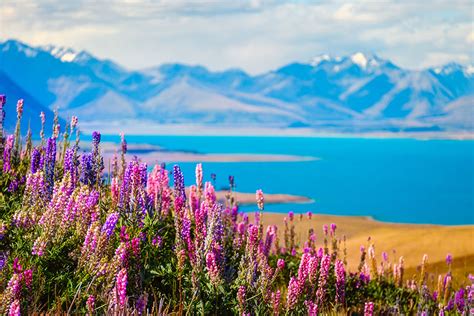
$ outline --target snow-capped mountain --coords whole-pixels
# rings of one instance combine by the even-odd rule
[[[347,56],[336,57],[328,55],[320,55],[305,63],[292,63],[263,74],[252,76],[238,69],[216,72],[210,71],[204,67],[179,64],[167,64],[139,71],[130,71],[109,60],[101,60],[86,52],[77,52],[72,49],[52,46],[32,47],[18,41],[10,40],[0,44],[0,69],[4,77],[0,93],[11,94],[13,84],[22,89],[36,100],[35,107],[43,106],[51,109],[58,108],[63,118],[78,114],[82,121],[108,122],[133,120],[154,123],[194,124],[236,127],[306,127],[321,130],[352,131],[411,130],[466,130],[473,131],[474,93],[474,67],[452,63],[439,67],[417,71],[403,69],[375,55],[360,52]]]

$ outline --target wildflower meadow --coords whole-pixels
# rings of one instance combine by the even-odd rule
[[[233,195],[234,178],[229,179],[229,191],[224,202],[217,200],[212,182],[206,182],[201,165],[197,163],[195,175],[184,175],[178,165],[147,166],[137,157],[128,160],[126,139],[123,134],[118,154],[106,162],[101,153],[101,133],[93,132],[91,150],[85,153],[81,147],[78,119],[73,116],[63,128],[55,116],[52,135],[45,135],[45,116],[38,117],[43,127],[39,136],[21,135],[23,100],[18,100],[16,109],[17,123],[13,134],[8,134],[2,129],[6,110],[11,116],[16,110],[1,96],[0,161],[0,314],[15,315],[41,313],[53,314],[124,315],[348,315],[469,315],[474,313],[474,278],[454,282],[451,271],[452,257],[447,255],[445,273],[441,274],[434,287],[428,280],[426,268],[429,263],[427,256],[421,258],[421,269],[416,276],[405,276],[403,257],[393,258],[384,253],[376,253],[374,244],[369,242],[360,248],[360,264],[353,272],[348,269],[344,235],[340,237],[335,223],[308,231],[307,240],[296,241],[294,230],[295,215],[290,211],[280,232],[276,226],[265,226],[265,195],[260,189],[256,193],[255,215],[251,217],[239,211],[239,206]],[[195,177],[195,185],[185,187],[184,176]],[[322,241],[322,247],[316,246],[316,240]]]

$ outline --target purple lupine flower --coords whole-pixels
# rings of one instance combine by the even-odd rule
[[[30,163],[31,169],[31,173],[36,173],[36,172],[40,167],[41,152],[36,148],[34,148],[31,154],[31,165]]]
[[[116,277],[116,288],[117,302],[119,306],[120,310],[124,308],[126,304],[127,292],[126,294],[127,286],[127,270],[123,267],[119,272]]]
[[[233,175],[229,175],[229,184],[230,188],[234,188],[235,184],[235,177]]]
[[[345,300],[345,270],[343,262],[340,260],[336,260],[335,266],[336,284],[336,302],[343,305]]]
[[[308,211],[307,214],[308,219],[311,220],[313,215],[311,211]]]
[[[81,158],[81,169],[80,182],[85,185],[89,185],[93,186],[95,184],[96,176],[95,178],[94,168],[93,155],[90,153],[84,153]]]
[[[96,131],[95,130],[92,134],[92,140],[93,152],[94,152],[98,151],[98,147],[101,140],[101,136],[100,132]]]
[[[13,261],[13,265],[12,266],[14,273],[18,274],[22,272],[22,267],[20,263],[19,265],[19,258],[15,258]]]
[[[142,315],[146,308],[148,299],[148,295],[147,294],[143,295],[144,294],[140,295],[136,302],[136,308],[138,315]]]
[[[56,157],[56,139],[52,137],[48,139],[45,157],[45,181],[49,195],[51,195],[53,191],[54,185],[54,176]]]
[[[186,199],[185,187],[183,174],[179,166],[174,164],[173,171],[174,187],[176,196],[182,198],[184,202]]]
[[[453,264],[452,263],[453,258],[451,254],[449,252],[446,257],[446,263],[449,265]]]
[[[384,262],[388,262],[388,254],[386,252],[382,252],[382,258]]]
[[[158,235],[156,236],[152,239],[152,245],[157,247],[161,247],[162,243],[162,239],[161,236]]]
[[[374,303],[372,302],[366,302],[364,308],[364,316],[373,316],[374,307]]]
[[[8,258],[6,253],[4,252],[0,252],[0,272],[5,266]]]
[[[121,138],[121,145],[122,153],[125,154],[126,154],[127,150],[127,142],[126,142],[124,133],[123,132],[120,134]]]
[[[116,212],[111,214],[110,214],[106,220],[106,221],[102,227],[102,231],[107,237],[108,239],[111,236],[116,226],[118,220],[120,216],[118,212]]]
[[[3,172],[6,173],[10,171],[11,169],[11,164],[10,158],[11,160],[11,155],[14,144],[14,135],[10,135],[8,136],[7,136],[3,154]]]
[[[318,314],[318,305],[311,301],[307,300],[304,302],[307,308],[308,314],[308,316],[317,316]]]
[[[64,173],[70,172],[69,173],[71,177],[71,182],[74,183],[76,182],[77,172],[77,170],[75,162],[75,150],[72,148],[70,148],[66,150],[64,158]]]
[[[465,300],[464,298],[465,292],[464,288],[461,288],[456,292],[454,301],[456,306],[459,313],[461,313],[464,311],[465,305]]]

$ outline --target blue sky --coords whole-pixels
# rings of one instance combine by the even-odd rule
[[[169,62],[179,62],[204,65],[214,70],[238,67],[252,73],[263,72],[293,61],[308,62],[313,56],[327,53],[337,56],[350,54],[357,51],[372,52],[401,66],[416,69],[443,64],[450,61],[472,64],[474,58],[473,1],[467,0],[440,1],[436,0],[380,0],[341,1],[225,0],[110,0],[106,1],[88,0],[1,0],[0,5],[0,39],[15,38],[34,45],[52,44],[87,50],[100,57],[112,59],[129,68],[138,69]]]

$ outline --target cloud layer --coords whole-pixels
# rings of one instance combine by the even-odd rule
[[[86,0],[65,1],[61,0],[3,0],[0,6],[0,39],[15,38],[36,45],[53,44],[88,50],[98,56],[115,60],[129,68],[143,68],[167,62],[180,62],[205,65],[214,70],[235,67],[254,73],[265,71],[295,60],[308,61],[312,56],[324,53],[343,55],[359,51],[374,52],[402,66],[415,69],[455,61],[466,64],[473,63],[474,31],[473,33],[472,1],[407,1],[385,0],[336,1],[228,0],[110,0],[106,1]]]

